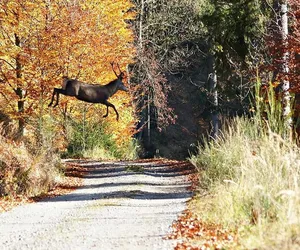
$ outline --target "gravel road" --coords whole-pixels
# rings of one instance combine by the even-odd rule
[[[182,170],[188,168],[187,164],[180,162],[161,161],[143,162],[100,162],[92,161],[79,163],[90,170],[84,179],[84,186],[68,194],[17,207],[10,211],[0,214],[0,249],[14,249],[18,250],[25,249],[101,249],[109,250],[120,249],[149,249],[153,250],[166,249],[173,249],[176,244],[175,241],[162,239],[170,232],[172,223],[186,207],[186,201],[193,195],[187,188],[190,184]]]

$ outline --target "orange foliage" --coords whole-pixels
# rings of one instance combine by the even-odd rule
[[[115,78],[110,62],[119,63],[121,69],[125,71],[126,64],[132,62],[135,51],[133,44],[133,34],[126,21],[135,17],[131,10],[133,6],[130,0],[106,0],[102,1],[88,0],[69,1],[61,0],[0,0],[0,101],[5,112],[14,117],[35,119],[45,117],[61,117],[62,113],[71,112],[75,114],[79,112],[78,105],[80,105],[78,100],[74,101],[69,97],[62,97],[61,107],[53,111],[46,108],[51,96],[53,87],[60,87],[62,74],[73,78],[77,78],[81,81],[95,83],[107,83]],[[117,123],[112,112],[107,120],[120,141],[132,134],[132,127],[134,120],[132,114],[132,110],[129,106],[131,97],[127,92],[114,97],[112,101],[120,113],[121,122]],[[104,113],[101,105],[96,105],[92,108],[95,113]],[[24,103],[24,109],[17,106],[20,101]],[[72,109],[64,109],[66,107],[72,107]]]

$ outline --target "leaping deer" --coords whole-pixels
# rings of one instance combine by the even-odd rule
[[[53,107],[57,106],[59,102],[59,93],[68,96],[73,96],[80,100],[91,103],[100,103],[106,105],[107,108],[106,113],[103,117],[108,117],[108,108],[111,107],[113,108],[117,116],[117,120],[119,119],[119,115],[114,105],[107,100],[112,96],[119,90],[124,91],[128,91],[123,82],[122,81],[125,75],[120,69],[119,65],[117,64],[120,74],[118,75],[115,71],[113,67],[114,63],[111,63],[112,68],[117,78],[105,85],[93,84],[89,84],[73,79],[64,76],[63,79],[62,89],[54,88],[52,97],[49,107],[53,105],[55,94],[56,96],[56,102]]]

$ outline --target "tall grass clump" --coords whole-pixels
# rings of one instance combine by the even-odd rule
[[[233,228],[237,228],[241,249],[300,249],[300,151],[296,144],[290,140],[284,140],[282,135],[283,131],[283,122],[280,115],[281,109],[274,96],[267,99],[258,96],[256,100],[256,113],[251,119],[244,117],[236,118],[230,121],[225,125],[220,137],[216,140],[208,141],[203,147],[199,147],[199,153],[191,157],[190,161],[198,168],[200,175],[200,191],[201,197],[198,203],[198,212],[208,221],[216,221]]]

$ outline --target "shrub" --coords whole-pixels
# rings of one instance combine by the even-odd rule
[[[70,133],[69,144],[67,149],[68,151],[65,156],[74,157],[79,157],[105,159],[116,159],[125,158],[130,159],[137,158],[138,145],[133,139],[126,143],[119,144],[115,139],[113,134],[107,134],[106,127],[107,126],[104,122],[100,123],[90,122],[83,122],[75,123],[75,121],[72,125],[72,132]]]

